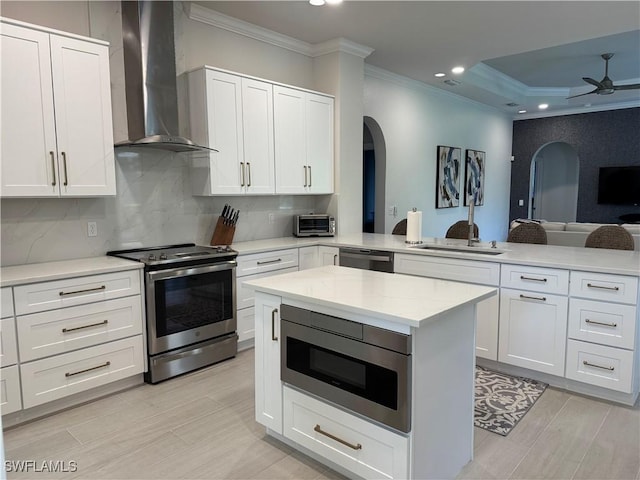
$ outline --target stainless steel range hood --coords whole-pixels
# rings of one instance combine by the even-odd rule
[[[190,140],[179,135],[173,11],[173,2],[165,1],[121,1],[124,57],[126,102],[129,140],[116,144],[115,148],[152,148],[177,152],[216,151],[207,147],[196,145]]]

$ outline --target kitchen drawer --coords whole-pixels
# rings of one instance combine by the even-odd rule
[[[587,341],[620,348],[633,349],[635,343],[636,321],[636,306],[610,303],[571,298],[569,310],[568,336],[573,339]]]
[[[270,252],[266,252],[255,254],[237,256],[237,261],[238,265],[236,271],[236,276],[238,277],[272,271],[298,266],[298,248],[281,250]]]
[[[18,363],[18,359],[15,320],[14,318],[8,318],[0,320],[0,366],[3,367]]]
[[[511,288],[539,292],[566,295],[569,289],[569,271],[565,270],[535,267],[515,265],[507,265],[503,264],[501,268],[501,286]]]
[[[638,278],[634,277],[608,274],[600,274],[589,272],[571,271],[571,284],[570,295],[573,297],[580,297],[595,300],[603,300],[607,301],[631,304],[636,304],[638,291]]]
[[[12,317],[14,314],[14,310],[12,294],[11,287],[2,287],[0,290],[0,313],[2,318]]]
[[[136,269],[127,271],[73,278],[32,284],[14,287],[15,307],[16,315],[29,314],[43,311],[135,295],[140,293],[140,272]]]
[[[238,342],[251,339],[255,337],[255,311],[254,307],[250,307],[237,312],[237,326]]]
[[[36,359],[67,352],[135,335],[142,334],[142,316],[141,297],[137,295],[118,299],[16,317],[21,362],[31,361]]]
[[[566,377],[570,379],[626,393],[632,393],[633,357],[635,352],[627,350],[593,344],[570,339],[567,343]]]
[[[4,415],[15,412],[22,409],[22,405],[20,389],[19,370],[18,365],[5,367],[0,369],[0,410],[3,416]]]
[[[496,263],[436,257],[430,257],[414,254],[396,254],[394,260],[394,272],[398,273],[449,280],[495,286],[499,286],[500,276],[500,265]]]
[[[237,307],[237,311],[246,308],[253,307],[254,305],[255,290],[243,286],[245,281],[257,279],[283,273],[286,273],[298,271],[298,267],[293,267],[289,268],[286,268],[272,272],[268,272],[249,276],[240,277],[236,276]]]
[[[286,386],[283,388],[284,398],[284,436],[329,460],[364,478],[408,478],[409,438],[393,432],[329,405],[321,401]]]
[[[143,372],[143,341],[141,335],[85,349],[23,364],[20,367],[24,408],[29,408],[97,387],[115,381],[138,374]]]

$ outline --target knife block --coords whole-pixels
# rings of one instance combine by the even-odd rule
[[[210,245],[214,246],[231,245],[232,243],[235,232],[235,226],[227,225],[223,223],[224,218],[220,216],[217,221],[210,243]]]

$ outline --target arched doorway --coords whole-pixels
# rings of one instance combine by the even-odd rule
[[[363,128],[363,210],[362,231],[370,233],[385,233],[385,193],[386,171],[386,150],[384,138],[379,124],[372,117],[364,117]]]
[[[530,197],[528,217],[550,221],[565,222],[576,222],[577,211],[579,162],[577,153],[572,146],[564,142],[552,142],[542,146],[534,155],[531,163],[530,178]]]

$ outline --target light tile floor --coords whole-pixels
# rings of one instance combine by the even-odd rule
[[[77,463],[76,472],[34,473],[8,473],[7,478],[147,479],[340,479],[344,477],[266,435],[263,427],[254,421],[253,350],[240,352],[236,358],[157,385],[144,385],[5,431],[4,436],[6,460],[64,461]],[[475,459],[460,472],[459,479],[611,479],[640,480],[640,407],[628,408],[549,388],[506,438],[479,429],[475,431]]]

